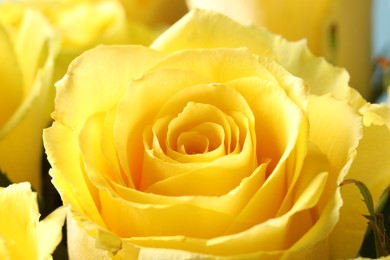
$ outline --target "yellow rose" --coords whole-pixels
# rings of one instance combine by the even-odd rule
[[[236,0],[186,0],[190,7],[204,8],[221,12],[238,21],[245,24],[255,24],[259,26],[264,26],[273,33],[280,34],[289,40],[307,39],[309,48],[317,55],[323,56],[336,65],[346,68],[351,76],[351,86],[357,89],[366,98],[370,99],[372,94],[371,85],[372,70],[371,43],[371,16],[373,1],[333,0],[319,0],[315,1],[307,0],[284,0],[280,1],[266,0],[248,0],[244,1]]]
[[[53,40],[53,33],[43,17],[33,10],[28,9],[16,20],[11,23],[3,19],[4,15],[0,13],[0,55],[1,59],[0,74],[0,169],[6,173],[13,182],[27,181],[31,182],[34,188],[40,190],[42,143],[42,130],[49,122],[50,117],[47,107],[55,52],[55,44]]]
[[[44,143],[52,169],[53,181],[65,204],[71,207],[68,225],[68,243],[70,259],[94,259],[102,257],[120,259],[249,259],[269,258],[324,259],[342,257],[355,257],[366,227],[365,219],[359,215],[365,210],[355,189],[343,188],[342,195],[338,186],[345,177],[355,177],[367,183],[373,190],[375,200],[389,181],[390,132],[383,115],[388,113],[387,107],[370,105],[348,86],[348,75],[345,70],[334,67],[309,52],[304,42],[291,43],[262,29],[243,26],[224,16],[212,12],[193,10],[158,38],[149,48],[138,46],[115,46],[92,49],[74,60],[64,78],[58,83],[53,125],[44,132]]]
[[[1,207],[0,214],[0,258],[5,260],[9,259],[34,260],[52,259],[51,255],[61,240],[62,234],[62,227],[65,219],[66,211],[64,207],[59,208],[53,212],[43,220],[39,221],[40,215],[38,209],[36,193],[31,191],[31,187],[29,183],[21,183],[11,185],[6,188],[0,188],[0,203]]]

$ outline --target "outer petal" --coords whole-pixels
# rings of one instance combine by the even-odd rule
[[[329,157],[330,162],[337,171],[341,171],[343,168],[348,166],[347,162],[354,158],[359,141],[362,136],[362,123],[360,115],[344,101],[340,101],[328,95],[324,96],[311,96],[308,109],[310,125],[310,141],[319,147],[320,150]],[[334,178],[340,182],[344,176],[335,175]]]
[[[80,149],[78,142],[80,131],[89,117],[100,111],[108,111],[115,107],[132,78],[143,72],[147,68],[154,65],[162,56],[156,52],[139,46],[118,46],[114,47],[100,47],[86,52],[72,63],[66,76],[57,85],[56,110],[54,117],[56,121],[51,128],[44,131],[44,143],[49,160],[53,168],[52,173],[54,180],[54,184],[61,194],[65,204],[71,204],[78,217],[77,221],[85,223],[84,219],[87,218],[104,227],[102,220],[98,211],[99,201],[97,190],[91,183],[80,164]],[[90,232],[96,233],[96,225],[84,227]],[[90,102],[86,103],[87,98]]]
[[[106,111],[116,106],[133,78],[139,75],[159,61],[163,57],[159,53],[140,46],[102,46],[88,51],[73,61],[63,79],[57,83],[57,92],[54,119],[69,127],[79,129],[87,118],[91,115],[102,111]],[[87,97],[91,102],[84,102]]]
[[[166,31],[158,38],[154,42],[151,46],[151,48],[166,52],[172,52],[177,50],[198,48],[210,48],[227,47],[236,48],[246,46],[253,52],[261,56],[272,57],[273,55],[270,49],[263,38],[261,33],[255,33],[249,28],[241,25],[222,15],[212,12],[196,10],[191,11],[175,24]]]

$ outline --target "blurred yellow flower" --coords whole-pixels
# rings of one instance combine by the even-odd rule
[[[29,183],[20,183],[11,185],[6,188],[0,188],[0,258],[5,260],[9,259],[28,260],[35,260],[52,259],[51,255],[61,240],[62,234],[62,228],[66,214],[66,208],[62,207],[57,209],[43,220],[39,221],[40,215],[38,209],[36,193],[31,191],[31,187]]]
[[[53,181],[65,204],[71,207],[68,247],[71,259],[92,259],[98,255],[116,259],[215,259],[266,259],[293,258],[324,259],[355,256],[366,228],[365,219],[359,217],[365,205],[356,197],[357,190],[345,188],[341,193],[338,186],[345,177],[360,179],[371,188],[375,200],[390,181],[390,134],[387,119],[388,107],[369,104],[354,90],[348,86],[348,75],[345,70],[334,67],[321,58],[314,57],[303,42],[292,43],[263,29],[241,25],[220,14],[195,9],[161,35],[149,48],[138,46],[104,46],[87,51],[73,62],[64,78],[58,82],[53,126],[44,131],[44,143],[52,169]]]
[[[56,53],[56,45],[53,39],[53,33],[50,27],[42,16],[33,10],[27,8],[19,18],[11,23],[5,20],[3,14],[0,14],[0,55],[1,59],[0,72],[0,169],[6,173],[13,182],[30,181],[35,189],[40,190],[42,143],[42,129],[47,126],[50,118],[47,106],[49,102],[49,90],[52,78],[54,58]]]
[[[0,12],[4,18],[11,21],[17,19],[25,8],[33,8],[40,11],[48,20],[61,41],[61,51],[56,62],[56,80],[63,76],[70,62],[84,51],[101,44],[150,44],[169,24],[174,22],[187,11],[184,0],[177,0],[169,2],[160,0],[148,1],[88,0],[30,0],[14,1],[4,1],[0,7]],[[167,9],[162,9],[164,1]],[[162,15],[159,20],[157,14]],[[163,18],[169,16],[171,20]]]

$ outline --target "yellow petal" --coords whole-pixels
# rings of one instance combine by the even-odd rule
[[[260,80],[254,77],[251,77],[229,82],[228,85],[231,86],[241,93],[252,109],[255,119],[262,119],[255,121],[256,137],[257,135],[256,149],[258,163],[269,158],[271,167],[267,170],[269,176],[272,170],[282,166],[287,161],[288,168],[286,170],[287,174],[287,181],[289,184],[293,183],[300,170],[303,159],[306,153],[308,133],[308,124],[307,119],[300,107],[291,100],[283,90],[283,88],[273,82]],[[302,102],[305,102],[306,96],[300,96]],[[293,84],[288,87],[294,87]]]
[[[108,256],[107,251],[99,249],[95,247],[95,239],[88,235],[85,229],[79,227],[76,221],[69,212],[67,219],[67,244],[69,259],[106,259],[110,259]]]
[[[310,125],[310,141],[317,145],[322,152],[328,155],[331,164],[339,171],[344,167],[349,167],[347,162],[354,158],[355,150],[362,135],[362,124],[360,116],[356,112],[346,101],[339,101],[329,95],[324,96],[311,96],[309,103],[308,110]],[[339,181],[345,176],[335,176]]]
[[[180,162],[185,163],[184,157],[190,159],[196,156],[200,160],[195,160],[192,162],[205,162],[201,159],[203,158],[208,161],[211,160],[202,155],[209,155],[209,151],[218,151],[218,155],[215,159],[226,155],[225,140],[225,132],[227,136],[226,139],[230,138],[231,133],[227,115],[215,104],[206,104],[189,101],[189,102],[178,115],[170,121],[166,127],[167,131],[165,138],[167,151],[167,156]],[[202,127],[205,122],[212,123],[223,127],[225,131],[213,131],[213,127],[208,128]],[[205,131],[199,132],[203,129]]]
[[[321,186],[321,191],[317,192],[316,196],[320,196],[313,207],[306,211],[306,223],[311,221],[311,225],[306,227],[306,231],[300,234],[300,237],[296,237],[296,241],[293,246],[289,249],[289,254],[293,257],[301,258],[306,255],[314,257],[317,254],[321,254],[321,257],[328,258],[329,253],[327,239],[338,220],[338,212],[341,205],[341,200],[337,185],[329,176],[333,173],[327,158],[325,154],[321,153],[316,146],[310,145],[308,153],[304,160],[302,171],[295,183],[289,187],[292,192],[287,195],[292,197],[292,203],[291,210],[302,207],[299,201],[301,195],[302,197],[307,187],[311,186],[313,182],[321,175],[323,179]],[[302,211],[302,217],[305,216]],[[301,225],[302,228],[306,225]]]
[[[137,258],[141,260],[161,258],[159,259],[213,259],[211,258],[213,257],[202,254],[194,253],[189,251],[179,250],[170,249],[158,248],[149,248],[143,247],[145,248],[140,248]],[[121,252],[119,252],[120,256]]]
[[[112,198],[106,191],[100,190],[101,210],[101,214],[109,230],[121,237],[135,237],[139,236],[143,237],[148,236],[184,235],[194,237],[199,237],[203,238],[214,237],[219,234],[223,233],[227,225],[232,221],[232,216],[223,212],[219,212],[213,209],[206,209],[199,206],[184,203],[168,205],[159,205],[137,204],[117,198]],[[205,223],[209,223],[207,229],[203,228]],[[133,221],[121,221],[124,219],[130,219]]]
[[[106,124],[107,113],[102,112],[91,116],[86,122],[80,132],[79,139],[79,143],[82,159],[84,163],[85,171],[89,179],[97,189],[106,189],[109,183],[113,182],[130,187],[134,187],[131,178],[127,178],[127,176],[123,176],[115,151],[106,151],[112,149],[115,144],[112,138],[112,131],[113,121],[109,120],[110,125],[108,127]],[[115,110],[111,110],[111,114],[115,114]],[[107,153],[110,157],[106,157]],[[112,158],[112,161],[107,160]]]
[[[37,71],[43,64],[47,58],[48,53],[45,44],[47,44],[47,38],[53,37],[52,29],[48,26],[47,22],[40,13],[27,9],[20,25],[19,31],[15,40],[15,50],[23,76],[24,84],[24,91],[25,95],[31,92],[32,84],[36,76]]]
[[[322,95],[329,93],[331,93],[339,99],[348,100],[354,98],[354,92],[348,86],[349,76],[346,70],[338,67],[334,67],[323,58],[314,56],[307,47],[306,42],[302,41],[298,42],[289,42],[280,36],[274,36],[267,32],[269,34],[266,38],[270,47],[277,58],[276,59],[281,66],[294,75],[303,79],[309,85],[311,94]]]
[[[309,209],[315,205],[321,194],[317,191],[323,189],[326,178],[326,174],[316,174],[310,183],[305,189],[297,201],[297,206],[287,214],[278,218],[274,218],[241,232],[230,235],[213,238],[206,240],[180,236],[139,238],[135,237],[125,240],[138,245],[148,247],[166,248],[175,249],[220,256],[227,256],[231,255],[238,256],[261,253],[265,251],[273,250],[277,251],[272,253],[280,253],[279,250],[286,250],[295,241],[279,239],[283,237],[289,237],[293,238],[297,232],[304,232],[305,228],[297,231],[296,226],[306,220],[301,213],[306,211],[299,211],[303,209]]]
[[[167,58],[153,67],[152,71],[156,71],[164,69],[189,70],[208,78],[211,82],[224,82],[243,77],[257,76],[267,80],[275,80],[275,75],[267,68],[265,68],[264,64],[259,64],[259,57],[251,52],[250,49],[241,46],[238,48],[226,48],[222,47],[217,49],[195,49],[197,50],[186,49],[170,54]],[[192,62],[195,58],[197,62]]]
[[[243,5],[241,1],[233,0],[220,0],[222,1],[216,0],[212,1],[194,0],[187,0],[186,2],[190,9],[195,9],[193,8],[212,10],[223,14],[243,24],[247,25],[252,24],[259,20],[261,21],[260,17],[260,12],[265,10],[258,10],[257,6],[258,6],[260,1],[256,0],[247,0]]]
[[[58,1],[53,4],[45,6],[47,10],[46,12],[52,23],[60,32],[63,39],[62,47],[65,52],[71,52],[76,50],[80,53],[85,50],[89,49],[99,44],[110,44],[139,43],[149,43],[152,38],[153,31],[147,27],[132,21],[127,21],[125,12],[120,3],[116,1],[105,0],[103,1],[76,1],[64,3],[64,1]]]
[[[368,127],[372,125],[384,125],[385,123],[390,130],[390,107],[382,104],[374,104],[366,103],[359,111],[363,116],[363,124]]]
[[[39,259],[43,259],[47,256],[52,254],[57,246],[61,242],[62,236],[62,227],[64,223],[67,211],[67,208],[61,207],[54,211],[43,220],[38,223],[37,229],[38,251]]]
[[[205,215],[222,214],[223,219],[234,217],[245,206],[245,202],[249,200],[253,195],[257,191],[264,181],[266,166],[265,164],[256,169],[251,176],[243,180],[239,187],[228,194],[221,197],[165,197],[141,192],[131,189],[117,193],[123,197],[123,201],[113,198],[109,201],[105,200],[104,215],[109,219],[116,218],[117,214],[112,214],[112,212],[121,212],[121,216],[127,215],[133,212],[138,212],[137,217],[140,213],[143,217],[139,219],[139,224],[130,222],[116,221],[110,221],[111,225],[123,235],[128,235],[132,232],[156,232],[192,232],[191,229],[201,229],[203,234],[211,237],[216,228],[223,228],[226,224],[218,222],[218,224],[208,225],[208,229],[204,229],[204,223],[209,221],[195,218]],[[145,231],[141,231],[146,227],[142,224],[145,219],[155,221],[149,222],[150,228],[148,226]],[[193,210],[190,212],[196,212],[195,216],[182,216],[182,214],[187,214],[187,210]],[[100,246],[105,246],[104,241],[99,241]],[[176,224],[182,227],[178,229],[175,228]],[[170,216],[170,219],[165,219],[165,215]],[[199,227],[187,227],[195,225]],[[213,217],[209,220],[213,222]],[[107,232],[101,232],[102,235]],[[168,228],[164,227],[168,224]],[[139,218],[134,218],[135,221]],[[103,195],[107,198],[109,196]],[[110,245],[107,249],[111,248]],[[102,239],[98,237],[98,240]]]
[[[21,183],[12,185],[7,188],[0,189],[0,204],[2,208],[0,211],[0,230],[1,235],[5,240],[5,244],[12,259],[37,259],[38,253],[36,234],[36,230],[38,222],[40,216],[38,211],[37,198],[36,194],[31,191],[30,183]]]
[[[48,129],[45,129],[43,137],[48,158],[53,168],[50,172],[53,178],[52,182],[58,190],[65,205],[69,204],[77,210],[99,225],[103,225],[98,209],[98,194],[95,187],[94,188],[88,178],[79,164],[79,160],[81,156],[79,150],[79,146],[77,138],[78,135],[72,130],[56,122]],[[67,140],[61,144],[56,140]]]
[[[54,118],[66,125],[72,127],[80,128],[85,120],[94,113],[109,110],[116,105],[133,78],[137,76],[153,65],[162,58],[161,54],[144,47],[138,46],[103,46],[87,51],[72,62],[67,73],[61,81],[57,82],[57,89],[56,104]],[[84,102],[87,97],[91,102]]]
[[[334,195],[326,206],[319,219],[313,226],[291,249],[289,254],[291,258],[300,258],[307,257],[311,259],[317,258],[319,256],[324,256],[324,259],[332,259],[332,252],[329,248],[329,241],[331,241],[328,236],[338,222],[339,218],[339,211],[342,204],[342,201],[339,188],[337,189]],[[356,251],[355,253],[352,257],[356,256]],[[318,240],[318,243],[313,242]]]
[[[232,215],[237,215],[243,208],[256,191],[261,187],[265,180],[266,169],[268,164],[264,163],[254,170],[251,175],[243,179],[239,185],[235,189],[224,195],[219,197],[199,196],[165,196],[149,193],[142,192],[115,184],[114,185],[115,192],[124,200],[140,204],[147,204],[161,206],[180,204],[187,204]]]
[[[7,248],[6,247],[6,243],[5,239],[0,236],[0,258],[6,260],[10,260],[11,258],[10,254],[9,253]]]
[[[243,26],[222,15],[212,12],[202,10],[202,11],[196,9],[191,11],[161,35],[152,43],[151,48],[166,52],[172,52],[183,49],[219,48],[228,47],[232,48],[247,47],[254,53],[266,57],[273,57],[272,53],[261,33],[253,33],[251,29]]]
[[[3,126],[21,103],[23,96],[23,86],[22,75],[18,63],[17,58],[13,50],[13,45],[11,41],[10,37],[5,29],[0,22],[0,55],[2,61],[0,65],[0,81],[1,85],[0,92],[0,96],[2,97],[0,119],[0,127],[4,127]]]

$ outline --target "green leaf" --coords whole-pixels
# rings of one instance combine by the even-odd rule
[[[6,174],[1,171],[0,172],[0,187],[6,187],[10,185],[11,183],[12,185],[12,183]]]
[[[347,184],[351,184],[352,183],[356,185],[359,189],[363,197],[365,203],[368,209],[369,210],[370,216],[374,216],[375,213],[373,200],[371,194],[369,190],[365,184],[357,180],[351,179],[347,179],[343,181],[340,186]]]
[[[379,207],[375,211],[373,200],[371,194],[369,190],[365,184],[357,180],[352,179],[348,179],[341,182],[340,186],[353,183],[358,187],[363,197],[363,199],[370,214],[371,215],[364,215],[362,216],[369,220],[369,226],[373,232],[375,244],[376,254],[377,258],[384,256],[388,256],[390,253],[390,240],[386,232],[384,222],[384,218],[383,214],[379,213],[386,203],[389,196],[390,191],[390,187],[388,187],[381,197],[379,201]]]

